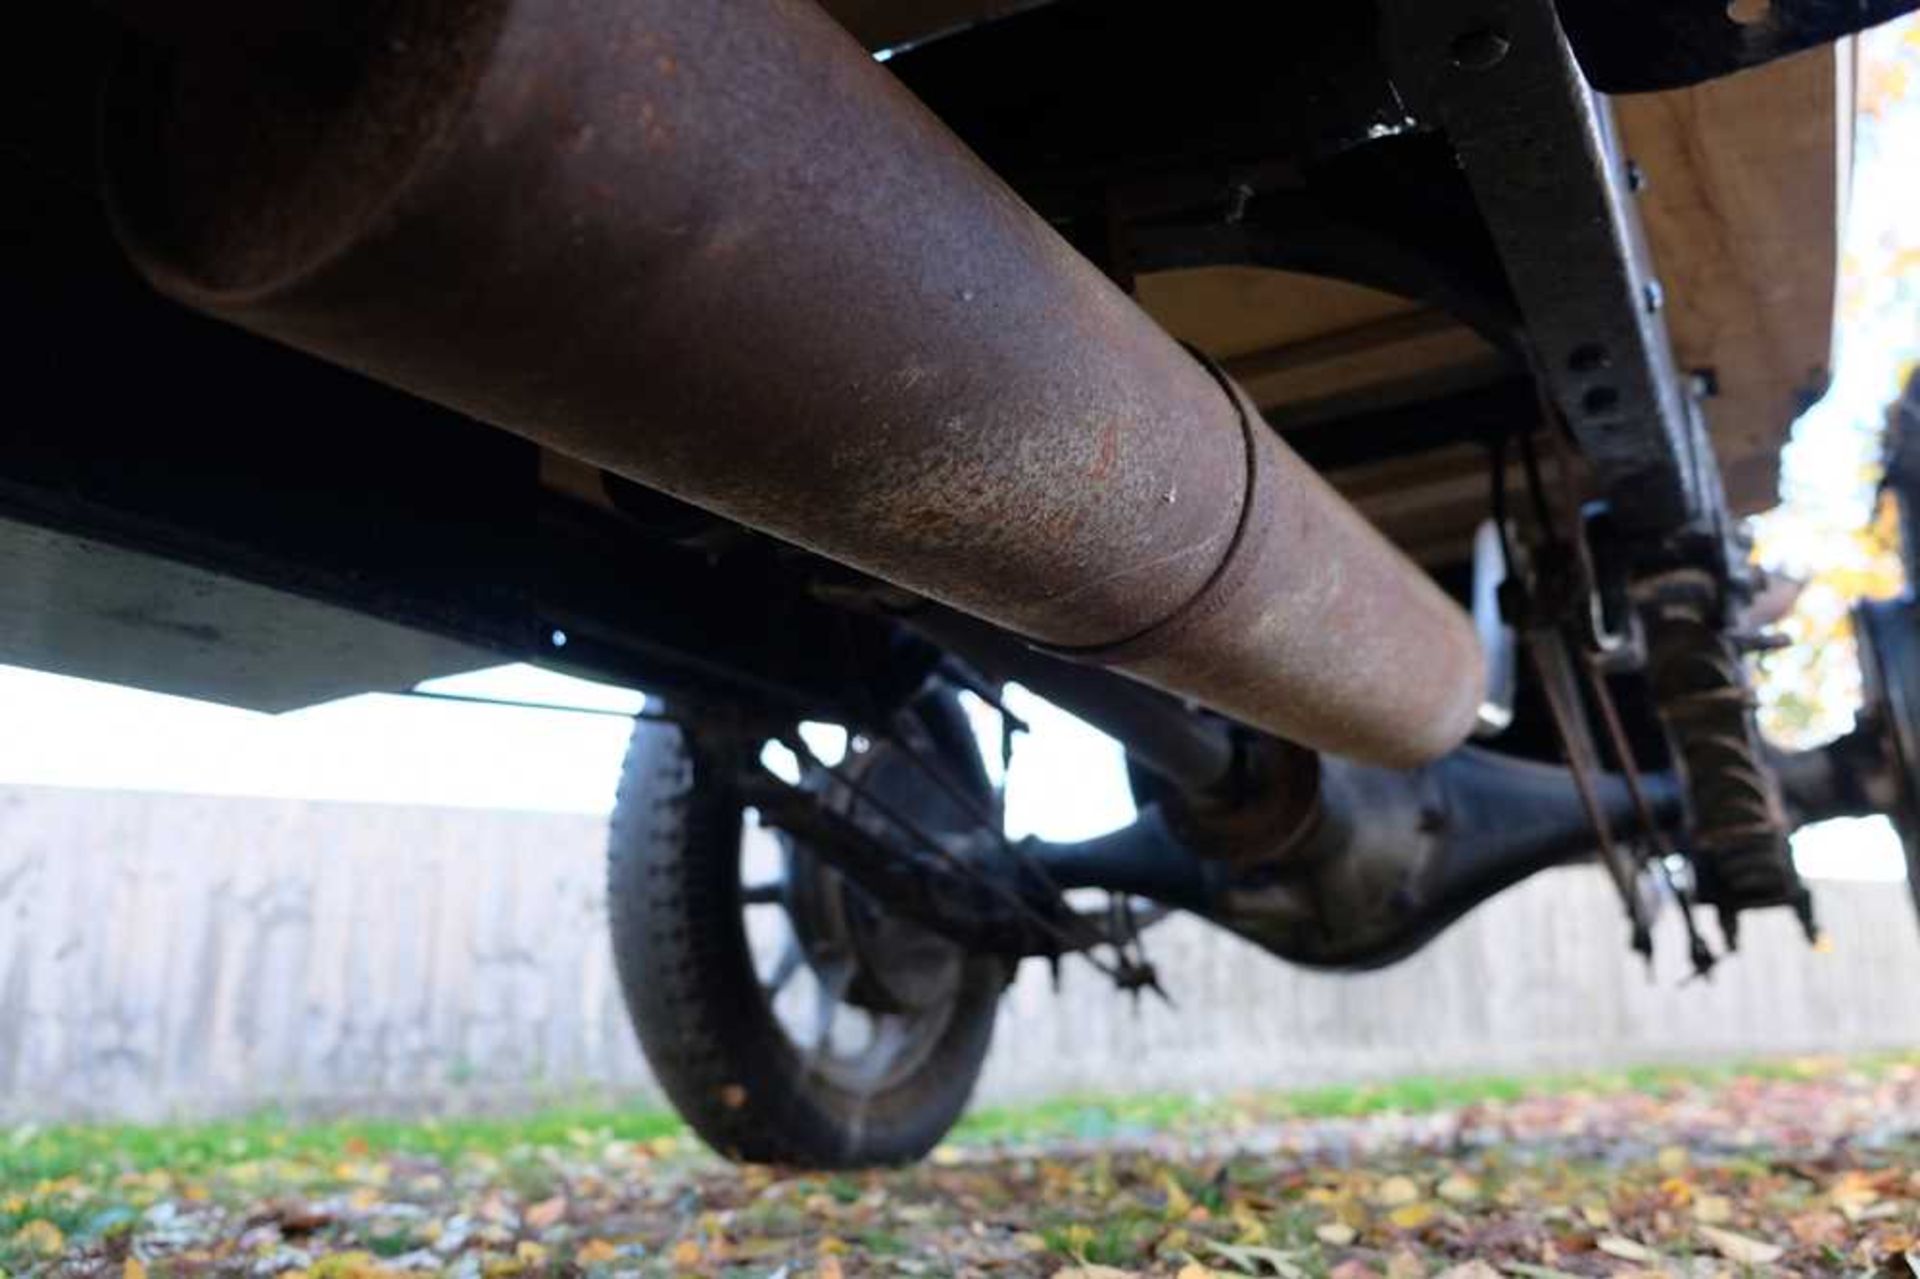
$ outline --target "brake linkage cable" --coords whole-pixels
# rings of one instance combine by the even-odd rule
[[[1651,964],[1652,952],[1651,929],[1636,887],[1640,861],[1619,849],[1599,798],[1595,779],[1601,771],[1599,757],[1579,697],[1579,663],[1562,621],[1528,616],[1521,633],[1540,680],[1547,708],[1604,866],[1608,871],[1630,923],[1632,948]],[[1553,518],[1530,428],[1519,433],[1519,450],[1529,499],[1540,532],[1550,552],[1563,552],[1566,539]],[[1507,505],[1504,439],[1493,452],[1492,509],[1504,515]],[[1505,528],[1497,528],[1509,580],[1520,586],[1525,613],[1533,613],[1532,592],[1519,576]],[[1590,590],[1593,579],[1577,530],[1577,509],[1566,514],[1574,525],[1573,552]],[[1543,426],[1552,434],[1551,404],[1536,386]],[[1564,457],[1556,457],[1564,484],[1568,474]]]
[[[1078,954],[1112,981],[1124,982],[1125,972],[1104,962],[1088,948],[1108,940],[1100,935],[1082,942],[1025,900],[1017,891],[1006,888],[952,853],[910,819],[874,795],[872,791],[843,768],[825,763],[796,733],[783,742],[799,759],[817,768],[939,860],[971,879],[1045,932],[1060,947],[1060,953]]]
[[[1647,795],[1635,752],[1602,668],[1600,653],[1589,651],[1581,665],[1588,690],[1599,712],[1645,837],[1652,844],[1658,872],[1679,908],[1688,944],[1688,956],[1696,978],[1708,977],[1717,960],[1700,931],[1687,895],[1681,891],[1671,861],[1678,853],[1666,830],[1659,824]],[[1562,505],[1569,514],[1576,510],[1571,485],[1572,453],[1564,433],[1552,429],[1550,417],[1548,430]],[[1574,549],[1590,590],[1597,590],[1598,573],[1586,540],[1576,520],[1570,528]],[[1528,471],[1530,487],[1542,485],[1536,460]],[[1552,408],[1541,395],[1542,412],[1549,415]],[[1538,509],[1546,509],[1542,497],[1536,494]]]
[[[1026,849],[1023,843],[1009,838],[995,815],[919,748],[927,743],[925,728],[903,714],[895,717],[902,729],[913,732],[915,740],[907,742],[905,733],[889,729],[884,738],[903,751],[911,762],[953,800],[968,811],[1006,853],[1031,874],[1054,900],[1064,903],[1065,893],[1048,869]],[[1114,949],[1114,979],[1123,988],[1137,995],[1142,988],[1152,991],[1171,1007],[1175,1002],[1159,982],[1157,972],[1148,958],[1130,898],[1110,892],[1104,941]],[[1094,926],[1092,920],[1075,912],[1085,925]]]
[[[1682,918],[1688,942],[1688,956],[1696,978],[1707,978],[1718,961],[1698,927],[1688,895],[1682,891],[1673,870],[1672,859],[1679,854],[1667,833],[1657,820],[1645,791],[1640,770],[1610,689],[1596,662],[1592,658],[1585,664],[1588,686],[1599,709],[1640,823],[1655,852],[1654,861],[1663,880],[1674,897]]]

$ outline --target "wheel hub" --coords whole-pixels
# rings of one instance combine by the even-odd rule
[[[845,984],[845,1001],[877,1013],[923,1013],[951,1001],[959,991],[964,955],[959,946],[923,928],[886,914],[868,895],[797,842],[787,842],[787,901],[793,925],[810,964],[824,975],[835,968]]]

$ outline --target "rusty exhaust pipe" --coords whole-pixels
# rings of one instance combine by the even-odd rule
[[[825,14],[804,0],[387,0],[361,8],[348,36],[273,48],[191,43],[132,56],[109,91],[104,144],[109,200],[126,249],[147,278],[173,298],[983,617],[1077,660],[1107,665],[1281,736],[1382,764],[1409,765],[1437,757],[1467,736],[1481,695],[1481,658],[1465,615],[1279,441],[1235,390],[1183,350],[1027,208]]]

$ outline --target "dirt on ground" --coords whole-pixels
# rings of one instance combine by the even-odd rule
[[[7,1195],[4,1267],[17,1275],[303,1275],[747,1274],[835,1279],[868,1274],[1062,1277],[1261,1275],[1373,1279],[1450,1276],[1838,1274],[1920,1276],[1920,1067],[1904,1064],[1868,1071],[1839,1067],[1774,1078],[1740,1077],[1650,1091],[1568,1091],[1417,1115],[1282,1120],[1210,1106],[1206,1124],[1112,1135],[1098,1141],[1013,1141],[941,1148],[921,1166],[882,1173],[832,1174],[727,1166],[681,1137],[610,1141],[583,1129],[545,1146],[424,1156],[355,1141],[343,1153],[204,1158],[187,1170],[156,1167],[50,1178]]]

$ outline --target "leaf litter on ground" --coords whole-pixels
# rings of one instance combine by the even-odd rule
[[[259,1141],[186,1128],[108,1148],[78,1132],[0,1131],[0,1275],[150,1278],[179,1275],[354,1279],[433,1274],[489,1279],[507,1276],[728,1275],[823,1279],[868,1275],[1097,1279],[1276,1276],[1280,1279],[1363,1279],[1782,1274],[1920,1277],[1920,1055],[1873,1062],[1812,1061],[1747,1073],[1710,1072],[1643,1088],[1504,1088],[1459,1105],[1314,1114],[1274,1097],[1152,1108],[1159,1121],[1092,1138],[1011,1123],[902,1171],[851,1174],[727,1167],[676,1131],[540,1118],[471,1130],[469,1142],[394,1127],[327,1142],[290,1123]]]

